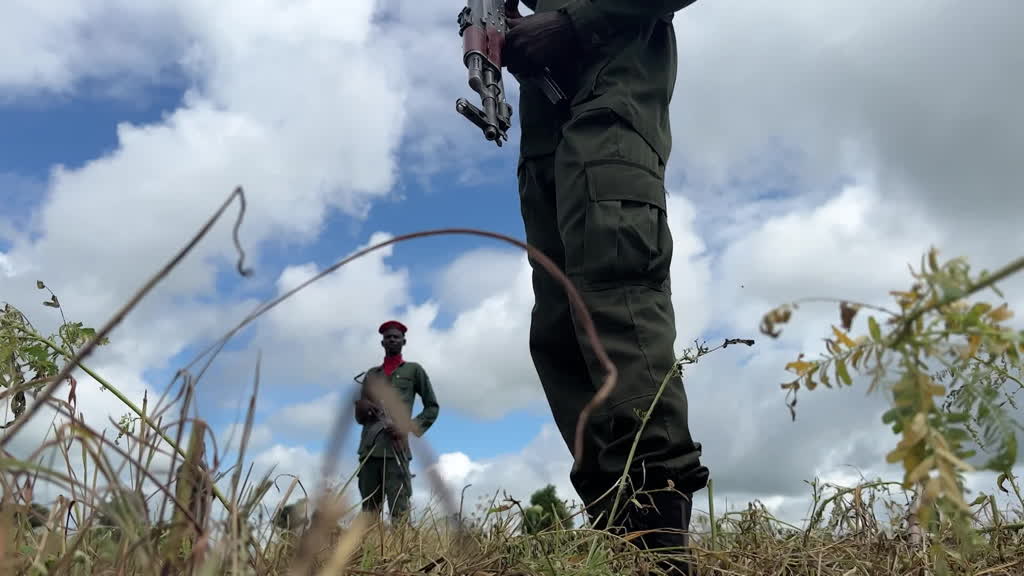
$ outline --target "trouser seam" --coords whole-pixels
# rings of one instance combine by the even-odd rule
[[[644,342],[643,332],[645,329],[641,328],[641,324],[636,320],[632,301],[633,291],[631,287],[624,289],[624,296],[626,307],[629,312],[630,319],[632,324],[635,328],[635,335],[638,348],[643,356],[649,377],[654,385],[652,394],[656,396],[661,383],[655,376],[655,371],[650,360],[647,348]],[[658,418],[658,420],[663,426],[665,434],[670,442],[674,440],[670,426],[665,425],[664,418]],[[654,413],[658,405],[647,407],[653,413],[648,416],[648,429],[650,424],[654,423],[655,419]],[[645,431],[640,431],[641,435]]]

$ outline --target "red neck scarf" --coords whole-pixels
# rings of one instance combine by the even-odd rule
[[[386,375],[390,376],[395,370],[399,366],[403,363],[402,355],[400,354],[394,356],[385,356],[383,365],[383,369]]]

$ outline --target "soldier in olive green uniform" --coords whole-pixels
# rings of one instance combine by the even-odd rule
[[[527,241],[556,262],[574,283],[593,318],[598,333],[618,371],[618,385],[609,400],[593,416],[586,432],[585,455],[570,479],[585,502],[592,503],[609,490],[621,475],[642,416],[674,362],[675,323],[669,281],[673,244],[666,214],[665,168],[671,149],[669,109],[677,72],[676,38],[671,18],[694,0],[534,0],[524,2],[536,13],[526,17],[510,12],[503,59],[510,72],[528,76],[547,66],[571,102],[555,107],[535,86],[522,82],[519,106],[521,136],[518,181]],[[673,483],[677,491],[652,494],[659,513],[629,511],[613,523],[630,529],[689,528],[692,493],[705,487],[710,472],[700,463],[701,446],[692,439],[688,425],[686,393],[678,376],[670,382],[643,433],[632,467],[632,487],[651,491]],[[571,449],[579,413],[603,382],[605,374],[559,283],[534,262],[533,286],[535,298],[530,335],[531,353],[557,425]],[[662,536],[640,544],[686,547],[686,537]],[[591,511],[608,515],[612,498],[606,498]]]
[[[391,425],[395,416],[385,412],[380,402],[374,403],[367,395],[365,393],[356,401],[355,412],[357,422],[363,426],[358,453],[360,461],[366,460],[358,475],[358,484],[365,512],[379,514],[386,496],[392,519],[405,519],[408,513],[412,487],[410,465],[412,458],[406,437]],[[388,321],[379,327],[385,354],[384,363],[368,370],[365,377],[367,382],[379,378],[387,381],[397,394],[405,411],[404,418],[410,418],[416,394],[420,396],[424,409],[412,421],[411,432],[419,437],[427,431],[437,418],[439,406],[428,375],[419,363],[404,361],[401,352],[406,342],[405,335],[407,328],[397,321]]]

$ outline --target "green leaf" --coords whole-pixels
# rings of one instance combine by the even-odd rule
[[[859,363],[861,359],[866,348],[862,346],[856,349],[850,358],[851,364],[855,370],[859,368]]]
[[[974,304],[966,315],[965,322],[968,326],[976,324],[983,314],[987,312],[991,309],[991,305],[985,302],[979,302]]]
[[[868,317],[869,331],[872,339],[876,342],[881,342],[882,339],[880,327],[873,315]]]
[[[988,495],[982,493],[974,499],[970,504],[971,507],[986,503],[988,499]]]
[[[1011,434],[1004,438],[1005,443],[999,452],[985,464],[985,468],[993,471],[1004,472],[1012,468],[1017,459],[1017,443],[1015,434]]]
[[[835,366],[837,377],[841,381],[848,386],[852,386],[852,380],[847,370],[845,363],[840,357],[835,360]]]
[[[948,423],[963,423],[969,420],[970,416],[965,412],[951,412],[946,415]]]
[[[998,489],[1005,493],[1009,493],[1009,491],[1005,488],[1003,484],[1008,478],[1007,473],[1003,472],[997,479],[997,485]]]
[[[900,414],[900,408],[891,408],[882,415],[882,422],[885,424],[891,424],[897,422]]]
[[[938,282],[942,292],[942,299],[952,301],[960,298],[965,294],[963,288],[953,283],[952,280],[946,277],[940,277]]]
[[[967,432],[961,428],[956,427],[952,427],[945,430],[945,436],[950,440],[956,443],[960,443],[964,442],[970,438]]]
[[[46,362],[48,358],[48,349],[41,344],[34,344],[24,348],[23,350],[24,354],[33,360],[41,363]]]

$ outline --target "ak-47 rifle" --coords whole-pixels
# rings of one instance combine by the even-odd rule
[[[467,4],[458,16],[459,33],[463,40],[464,55],[463,60],[468,72],[468,85],[479,95],[482,109],[475,106],[462,97],[456,101],[456,110],[482,130],[486,139],[495,142],[500,148],[507,137],[507,132],[511,125],[512,107],[506,102],[502,76],[502,52],[507,29],[506,15],[518,13],[519,0],[467,0]],[[515,77],[521,83],[525,81],[536,84],[553,104],[560,104],[566,101],[566,96],[552,78],[550,71],[546,68],[536,77]]]
[[[364,425],[368,429],[371,444],[376,442],[377,437],[381,434],[391,435],[391,431],[397,429],[392,418],[384,407],[372,399],[367,389],[366,372],[362,372],[354,378],[360,389],[356,409],[358,413],[360,403],[364,403],[369,406]],[[410,459],[405,442],[401,439],[392,438],[392,446],[396,453],[404,459],[403,464]]]

